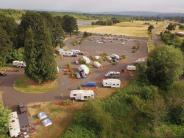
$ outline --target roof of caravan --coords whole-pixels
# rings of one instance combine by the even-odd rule
[[[14,112],[10,113],[9,117],[10,115],[9,124],[9,132],[11,137],[14,137],[19,135],[20,131],[20,126],[17,112]]]

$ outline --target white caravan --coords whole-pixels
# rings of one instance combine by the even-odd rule
[[[117,88],[120,88],[121,84],[121,81],[118,79],[104,79],[102,82],[103,87]]]
[[[136,66],[132,65],[127,65],[126,69],[129,71],[135,71],[136,70]]]
[[[12,62],[13,66],[20,67],[26,67],[26,63],[22,61],[13,61],[13,64]]]
[[[85,101],[90,99],[94,99],[94,97],[95,95],[93,90],[72,90],[70,93],[70,99],[78,100]]]
[[[90,64],[91,62],[91,61],[87,56],[83,56],[82,58],[86,64]]]
[[[17,112],[11,112],[9,116],[9,131],[10,137],[18,137],[19,136],[21,132],[20,129],[20,125]]]
[[[102,66],[99,62],[95,61],[94,60],[94,64],[93,62],[94,67],[99,68],[103,67]]]

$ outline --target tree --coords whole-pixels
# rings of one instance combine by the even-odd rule
[[[152,33],[152,31],[154,28],[154,26],[153,25],[149,25],[148,30],[149,33]]]
[[[26,75],[31,79],[39,83],[42,83],[46,81],[55,79],[56,77],[56,62],[55,62],[53,49],[50,35],[48,30],[43,19],[40,15],[32,15],[33,17],[32,21],[34,18],[35,20],[35,16],[37,16],[36,19],[33,24],[30,25],[26,32],[24,44],[25,48],[25,56],[26,66],[27,64],[25,71]],[[31,17],[32,16],[28,17],[31,18]]]
[[[5,30],[0,26],[0,66],[4,66],[6,64],[7,58],[9,55],[12,48],[12,42],[11,42],[9,37]]]
[[[54,47],[58,46],[59,44],[60,48],[63,44],[64,38],[64,32],[62,26],[62,18],[58,16],[53,18],[54,22],[53,20],[52,35],[52,42]]]
[[[8,130],[8,123],[9,115],[10,111],[9,110],[5,108],[0,104],[0,137],[7,134]]]
[[[16,39],[17,29],[17,25],[14,19],[12,18],[0,15],[0,25],[6,32],[9,37],[10,41],[11,40],[14,47],[16,46]]]
[[[63,16],[62,21],[63,19],[62,24],[62,26],[65,32],[70,34],[70,35],[75,32],[78,32],[78,27],[76,18],[73,17],[68,15],[64,15],[66,16]]]
[[[171,23],[167,26],[167,30],[170,30],[171,31],[176,29],[176,24]]]
[[[182,75],[184,67],[184,61],[182,53],[180,50],[172,47],[164,46],[166,47],[161,47],[156,49],[149,55],[147,63],[147,73],[148,79],[152,84],[160,87],[166,89],[173,84],[174,81],[178,80],[181,75]]]

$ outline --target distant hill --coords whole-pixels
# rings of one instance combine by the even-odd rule
[[[153,17],[179,17],[177,16],[181,17],[184,17],[184,13],[169,13],[155,12],[148,12],[134,11],[130,12],[132,11],[128,12],[104,12],[94,13],[97,14],[112,15],[128,16],[138,16]]]

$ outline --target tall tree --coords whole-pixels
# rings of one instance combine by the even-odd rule
[[[1,26],[6,32],[12,42],[13,46],[16,46],[16,41],[17,29],[17,25],[14,19],[12,18],[0,15],[0,24]]]
[[[9,55],[12,48],[12,43],[8,35],[4,29],[0,26],[0,66],[4,66],[6,62],[8,55]]]
[[[148,80],[153,84],[162,88],[166,89],[171,85],[172,85],[174,81],[178,80],[181,75],[182,75],[184,67],[184,61],[182,53],[180,50],[172,47],[164,46],[166,47],[161,47],[153,51],[148,58],[147,66],[147,70]]]
[[[76,18],[73,17],[68,15],[64,15],[66,16],[63,16],[62,26],[65,32],[70,34],[70,35],[74,32],[78,32],[78,27]]]
[[[176,24],[172,23],[171,23],[167,26],[167,30],[170,30],[171,31],[176,29]]]
[[[39,82],[37,83],[42,83],[46,81],[55,79],[56,77],[56,63],[54,57],[54,53],[53,49],[50,35],[45,23],[42,17],[37,15],[32,15],[34,19],[35,17],[33,16],[37,16],[37,20],[34,21],[34,24],[30,25],[26,32],[24,45],[25,47],[25,56],[26,66],[27,64],[25,71],[26,75],[33,80]]]
[[[64,32],[62,26],[62,18],[60,17],[54,17],[53,25],[52,30],[52,42],[54,47],[58,46],[59,44],[60,48],[63,44],[64,36]]]
[[[149,25],[148,30],[149,33],[153,33],[152,32],[154,28],[154,26],[153,25]]]

